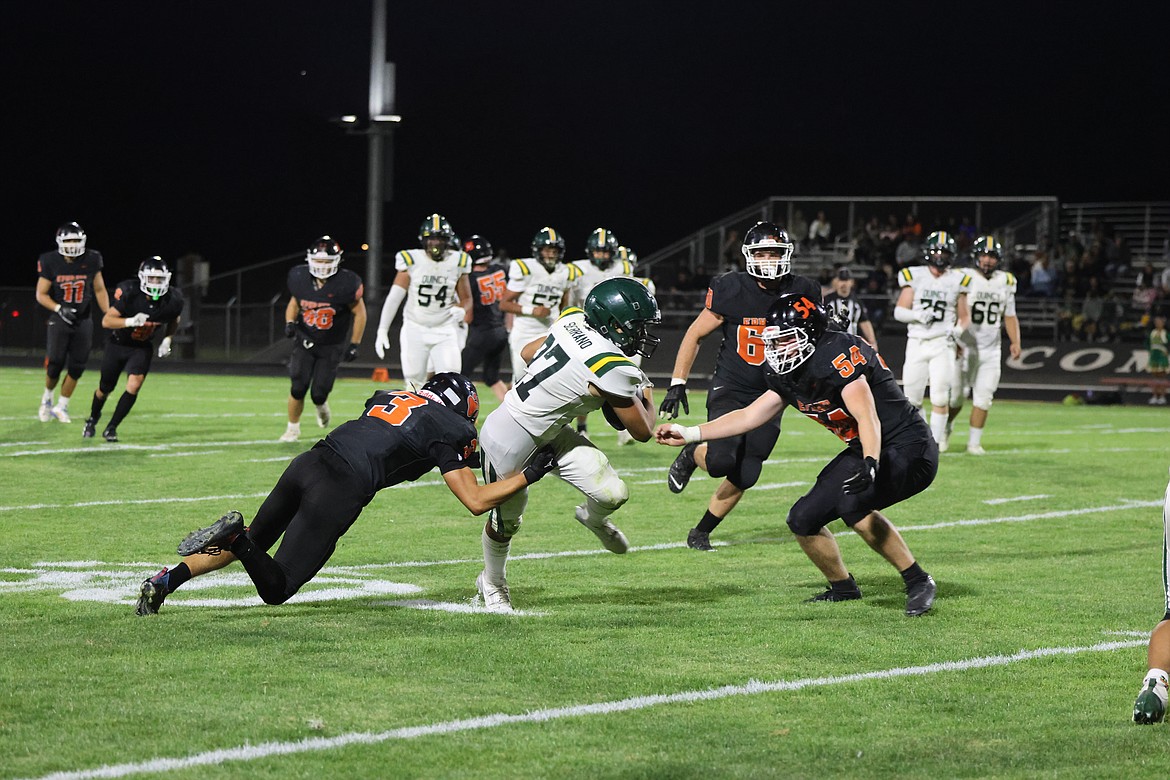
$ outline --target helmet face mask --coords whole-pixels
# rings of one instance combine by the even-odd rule
[[[975,258],[978,268],[985,276],[990,277],[996,270],[1003,254],[1002,246],[992,235],[984,235],[977,238],[972,247],[972,254]]]
[[[776,280],[789,274],[791,270],[791,260],[795,247],[787,232],[768,222],[759,222],[746,233],[741,249],[746,262],[747,273],[760,280]]]
[[[479,398],[475,386],[466,376],[453,372],[444,372],[435,375],[424,383],[418,394],[441,403],[467,419],[474,424],[477,420],[479,408]]]
[[[599,227],[592,232],[587,240],[585,249],[588,259],[597,267],[602,270],[606,270],[611,267],[619,250],[619,244],[612,231],[605,228]]]
[[[326,235],[321,237],[307,250],[306,257],[309,266],[310,274],[316,278],[324,280],[336,274],[340,263],[343,251],[337,241]]]
[[[418,232],[419,245],[436,261],[441,260],[448,249],[453,247],[452,242],[456,240],[454,231],[447,219],[438,213],[433,213],[424,220]]]
[[[145,260],[140,264],[138,273],[139,285],[143,293],[155,300],[159,299],[169,291],[169,284],[172,275],[165,262],[158,255]]]
[[[551,272],[563,258],[565,250],[565,240],[555,229],[546,226],[536,233],[533,239],[531,246],[533,257]]]
[[[924,262],[940,272],[944,272],[951,267],[956,251],[956,243],[953,237],[945,231],[932,232],[927,238],[924,247]]]
[[[816,347],[828,326],[828,316],[823,306],[800,294],[786,294],[777,299],[766,316],[767,325],[759,334],[764,343],[765,360],[772,370],[780,374],[789,374],[804,363],[815,353]]]
[[[625,277],[614,277],[601,282],[591,289],[583,305],[587,325],[610,341],[628,357],[637,354],[650,358],[660,342],[659,338],[649,333],[649,325],[660,323],[661,317],[657,303],[646,287],[636,280]]]
[[[75,258],[84,255],[86,248],[86,234],[77,222],[71,222],[58,227],[56,234],[56,242],[60,255],[69,258]]]

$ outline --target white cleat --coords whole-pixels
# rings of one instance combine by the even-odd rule
[[[977,444],[975,445],[969,445],[967,448],[967,453],[973,455],[986,455],[986,450],[982,446]]]
[[[66,409],[59,407],[53,407],[51,411],[52,416],[58,421],[62,423],[70,423],[72,422],[71,418]]]
[[[618,554],[625,554],[629,548],[629,541],[622,532],[607,519],[597,526],[591,523],[583,506],[577,506],[575,514],[577,520],[596,535],[608,551]]]
[[[509,589],[506,581],[498,585],[487,582],[482,571],[476,578],[476,587],[478,595],[477,600],[487,612],[510,613],[514,611],[510,601]]]
[[[327,402],[320,405],[316,406],[316,417],[318,425],[323,428],[329,424],[331,417],[329,406]]]
[[[42,422],[48,422],[53,416],[53,408],[51,403],[42,403],[39,408],[38,413],[38,419]]]
[[[623,446],[634,443],[635,440],[627,430],[622,430],[617,433],[617,446]]]
[[[294,430],[287,430],[284,434],[279,437],[279,441],[289,443],[299,441],[299,432]]]
[[[944,453],[948,451],[949,447],[949,437],[944,437],[938,444],[938,448],[940,453]]]

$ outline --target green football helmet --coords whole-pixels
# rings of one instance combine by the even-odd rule
[[[924,257],[926,263],[942,271],[948,270],[956,253],[956,243],[951,234],[945,231],[935,231],[928,235],[924,245]]]
[[[624,246],[619,246],[617,252],[618,259],[624,261],[629,262],[632,269],[635,269],[638,263],[638,257],[636,252],[631,248]]]
[[[661,317],[657,303],[646,287],[636,280],[625,277],[614,277],[603,281],[594,286],[587,295],[583,305],[586,322],[593,329],[611,341],[627,356],[639,354],[649,359],[661,339],[648,333],[648,325],[660,323]]]
[[[619,244],[613,232],[603,227],[598,227],[588,237],[585,248],[586,256],[598,269],[606,270],[612,265],[619,248]]]
[[[988,277],[994,272],[1003,256],[1003,247],[992,235],[981,235],[975,241],[972,246],[971,252],[981,272]]]
[[[563,258],[565,250],[565,242],[563,236],[553,228],[546,226],[537,232],[531,243],[532,256],[548,270],[552,271]],[[555,258],[549,259],[545,257],[541,250],[545,248],[551,248],[557,251]]]
[[[437,213],[433,213],[425,219],[419,229],[418,238],[421,247],[427,251],[435,260],[441,260],[455,236],[455,232],[446,218]]]

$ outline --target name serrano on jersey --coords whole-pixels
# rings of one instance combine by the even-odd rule
[[[580,326],[576,323],[570,321],[565,324],[566,331],[579,347],[584,349],[593,345],[592,341]]]

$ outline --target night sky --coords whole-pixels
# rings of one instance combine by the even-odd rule
[[[605,224],[643,255],[768,195],[1055,195],[1067,201],[1170,200],[1170,129],[1158,117],[1170,97],[1170,13],[1136,4],[1078,14],[1065,5],[963,3],[945,11],[936,3],[666,3],[390,2],[386,57],[397,64],[397,112],[405,118],[394,138],[393,198],[386,209],[386,249],[413,246],[421,218],[437,209],[465,236],[478,231],[518,255],[538,228],[549,223],[567,235],[573,257],[591,228]],[[146,255],[203,254],[217,272],[301,250],[326,231],[354,250],[365,237],[366,141],[329,123],[331,116],[366,112],[370,54],[370,4],[366,0],[64,3],[50,0],[9,11],[3,47],[9,247],[32,285],[34,256],[51,248],[56,225],[76,218],[107,259],[109,282],[129,274]]]

